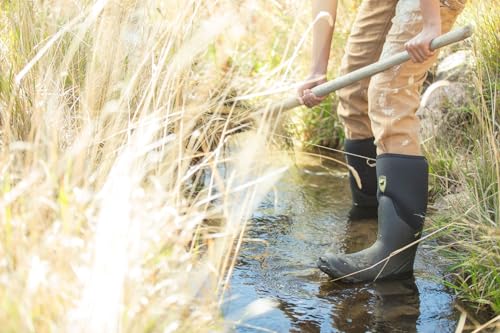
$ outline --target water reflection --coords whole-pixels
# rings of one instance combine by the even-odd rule
[[[336,302],[331,315],[333,327],[343,332],[417,332],[417,324],[420,314],[420,294],[413,276],[407,279],[392,281],[378,281],[374,283],[353,285],[336,282],[330,282],[322,283],[319,290],[318,296]],[[356,252],[368,246],[376,240],[377,224],[376,220],[366,220],[347,223],[344,245],[344,252],[349,253]]]
[[[434,278],[442,273],[436,268],[437,258],[421,246],[417,254],[415,277],[404,280],[351,285],[330,282],[328,277],[317,270],[315,264],[317,257],[326,251],[354,252],[366,247],[376,240],[377,221],[367,221],[348,223],[346,217],[350,205],[347,172],[333,165],[315,159],[304,162],[296,168],[292,168],[256,212],[248,232],[248,238],[259,240],[246,243],[241,252],[233,276],[227,302],[223,310],[228,319],[238,320],[238,311],[258,298],[271,298],[279,303],[276,309],[259,317],[250,319],[234,329],[239,332],[257,332],[256,327],[276,332],[453,332],[456,320],[456,314],[453,309],[453,298]]]
[[[343,332],[416,332],[418,320],[420,316],[420,297],[418,288],[413,277],[405,280],[393,281],[381,281],[368,285],[355,286],[330,283],[323,283],[320,288],[319,297],[329,299],[336,303],[331,314],[333,327]]]

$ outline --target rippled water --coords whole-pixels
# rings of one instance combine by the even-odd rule
[[[253,217],[247,235],[250,240],[246,242],[240,254],[223,310],[227,319],[235,321],[234,330],[240,332],[453,332],[458,318],[453,306],[453,297],[439,282],[441,275],[439,267],[440,258],[429,250],[425,243],[420,246],[416,261],[414,278],[397,281],[382,281],[370,284],[349,284],[333,283],[314,266],[319,255],[327,251],[356,251],[367,246],[375,240],[377,227],[375,220],[348,224],[346,217],[350,204],[350,199],[347,172],[334,164],[314,158],[300,158],[300,162],[284,176],[274,191],[270,192]],[[276,308],[259,316],[242,320],[246,306],[261,298],[274,300],[277,304]]]

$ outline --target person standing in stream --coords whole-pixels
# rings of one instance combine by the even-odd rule
[[[403,64],[358,82],[339,91],[338,114],[344,125],[346,138],[344,147],[348,164],[356,170],[361,179],[361,187],[358,187],[351,172],[350,179],[353,206],[349,213],[350,221],[378,217],[378,234],[376,242],[369,248],[350,254],[326,254],[318,259],[318,268],[333,278],[341,278],[347,282],[371,281],[383,278],[392,278],[412,272],[416,250],[423,226],[427,207],[428,183],[428,164],[421,151],[419,137],[419,121],[416,114],[420,98],[420,91],[428,70],[436,60],[437,53],[430,50],[431,40],[449,31],[463,8],[466,0],[363,0],[360,6],[346,46],[340,70],[343,75],[404,50],[409,52],[411,60]],[[308,107],[314,107],[324,99],[314,95],[310,89],[325,82],[338,0],[313,0],[313,18],[322,12],[328,13],[333,20],[320,19],[314,25],[311,75],[298,90],[299,100]],[[384,260],[398,249],[402,250],[388,260]],[[372,163],[376,159],[376,168]]]

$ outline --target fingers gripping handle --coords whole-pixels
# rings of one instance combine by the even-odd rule
[[[317,96],[322,97],[365,78],[367,78],[410,60],[410,57],[407,51],[403,51],[387,58],[374,63],[362,68],[356,70],[345,75],[317,86],[312,89],[312,92]],[[471,36],[473,32],[472,26],[467,26],[452,31],[436,38],[432,41],[430,47],[432,51],[443,47],[463,40]],[[301,105],[297,97],[292,97],[284,101],[273,105],[268,110],[268,112],[274,112],[288,110]]]

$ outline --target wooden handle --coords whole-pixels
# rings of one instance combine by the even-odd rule
[[[322,97],[356,82],[379,73],[410,60],[410,57],[407,51],[403,51],[394,55],[354,71],[330,81],[324,83],[313,88],[312,91],[316,96]],[[436,38],[432,41],[430,47],[432,51],[454,43],[464,40],[472,35],[473,31],[472,26],[467,26],[444,34]],[[289,97],[284,101],[271,105],[266,112],[275,112],[288,110],[301,105],[297,97]]]

